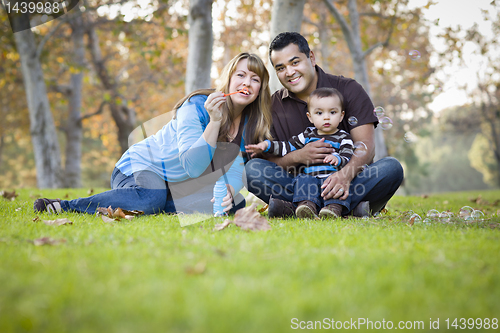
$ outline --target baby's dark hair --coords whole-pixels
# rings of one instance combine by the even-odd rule
[[[344,111],[344,99],[342,95],[338,90],[334,88],[323,87],[315,90],[311,93],[309,97],[308,104],[309,105],[312,98],[315,97],[319,99],[322,98],[337,96],[339,97],[341,107],[341,111]]]
[[[300,34],[296,32],[282,32],[275,37],[272,41],[269,47],[269,56],[270,60],[272,51],[280,51],[289,45],[294,44],[298,46],[300,52],[305,54],[309,59],[310,53],[310,49],[307,40]]]

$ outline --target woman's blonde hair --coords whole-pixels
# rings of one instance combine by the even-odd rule
[[[240,53],[229,62],[223,69],[220,79],[220,83],[215,90],[225,93],[230,93],[229,88],[230,80],[235,71],[240,60],[248,59],[247,68],[251,71],[257,74],[261,80],[261,86],[257,98],[243,110],[241,122],[248,115],[248,121],[245,128],[245,144],[257,143],[266,139],[271,139],[270,128],[272,120],[271,111],[271,97],[269,85],[269,74],[263,62],[260,57],[254,54],[246,53]],[[230,141],[229,134],[231,125],[234,120],[232,102],[229,97],[224,105],[223,115],[219,132],[218,141],[223,142]],[[176,110],[187,100],[196,95],[208,95],[215,91],[212,89],[201,89],[193,92],[178,102],[174,108]]]

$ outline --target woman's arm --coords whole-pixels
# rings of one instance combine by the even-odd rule
[[[181,165],[190,178],[198,178],[206,169],[209,166],[216,148],[222,114],[222,105],[225,101],[225,97],[220,98],[219,94],[222,95],[219,91],[208,96],[205,102],[205,96],[196,96],[192,97],[190,102],[180,107],[177,114],[177,141],[179,152],[179,159]]]

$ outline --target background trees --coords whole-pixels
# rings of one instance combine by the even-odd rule
[[[440,147],[451,147],[446,136],[459,135],[445,111],[439,118],[427,106],[440,91],[442,84],[435,74],[448,58],[449,53],[443,54],[441,62],[431,64],[430,59],[435,52],[429,41],[429,27],[434,23],[424,20],[425,7],[419,8],[409,7],[409,0],[347,0],[343,1],[323,0],[238,0],[201,1],[171,0],[143,3],[130,0],[119,1],[94,0],[82,3],[69,14],[32,30],[35,43],[45,42],[39,58],[54,125],[54,132],[63,153],[56,154],[64,163],[66,186],[108,186],[109,173],[119,156],[128,146],[128,134],[139,124],[161,114],[168,113],[179,98],[195,88],[213,86],[221,69],[233,56],[242,51],[255,52],[268,62],[267,46],[274,35],[285,30],[296,30],[305,35],[316,55],[319,65],[328,72],[355,78],[364,85],[376,105],[382,106],[395,125],[384,133],[388,153],[399,158],[407,171],[406,189],[410,192],[459,188],[437,176],[433,181],[435,187],[425,185],[430,174],[439,169],[434,164],[454,153],[445,149],[431,149],[427,142],[444,140]],[[4,12],[0,10],[1,40],[0,114],[4,120],[0,125],[0,186],[15,185],[35,186],[34,145],[29,143],[29,114],[21,72],[21,59]],[[460,157],[465,161],[463,170],[457,170],[457,174],[474,172],[468,160],[485,175],[487,182],[497,181],[498,167],[498,95],[497,58],[491,55],[487,67],[474,94],[476,102],[467,111],[480,115],[477,132],[471,131],[472,139],[464,139],[462,146],[475,145],[470,154]],[[481,50],[496,48],[495,43],[470,31],[467,38]],[[446,40],[457,52],[461,50],[460,41],[466,37],[453,29]],[[422,151],[423,146],[428,147],[427,156]],[[487,186],[479,180],[475,186]]]

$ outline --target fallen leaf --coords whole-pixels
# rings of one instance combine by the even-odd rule
[[[135,216],[142,215],[145,213],[142,211],[135,210],[131,211],[123,209],[122,210],[125,215],[130,215]]]
[[[69,197],[69,195],[67,192],[64,197],[66,199],[70,198]]]
[[[241,209],[236,212],[235,217],[233,223],[238,226],[244,230],[267,230],[271,229],[267,219],[260,215],[256,209],[257,205],[255,203],[246,208]]]
[[[412,216],[409,220],[409,225],[412,226],[414,225],[414,222],[416,218],[416,216]]]
[[[206,269],[206,265],[204,262],[200,262],[195,265],[196,266],[191,267],[189,266],[185,268],[185,272],[190,275],[199,275],[204,273]]]
[[[92,195],[94,192],[93,188],[90,188],[87,193],[88,195]]]
[[[106,215],[101,215],[102,220],[106,223],[110,223],[115,222],[115,219],[107,217]]]
[[[262,207],[262,208],[257,211],[260,213],[262,213],[267,210],[269,205],[267,203],[266,205]]]
[[[2,197],[8,200],[14,201],[18,195],[15,190],[11,192],[5,191],[1,191],[0,194]]]
[[[39,216],[35,216],[37,217],[33,218],[34,219],[31,221],[36,222],[40,221],[40,220]]]
[[[125,214],[123,213],[122,209],[118,207],[118,208],[115,209],[112,214],[112,217],[119,218],[125,218]]]
[[[96,215],[101,215],[103,221],[107,223],[115,221],[118,221],[123,218],[128,220],[132,220],[135,216],[144,214],[144,212],[135,210],[134,211],[130,211],[123,209],[119,208],[119,207],[113,210],[111,206],[107,207],[109,208],[99,207],[96,210]]]
[[[66,239],[59,239],[59,240],[51,238],[52,237],[43,237],[41,238],[35,239],[34,238],[33,243],[35,246],[50,245],[56,245],[60,243],[65,243],[66,241]]]
[[[226,219],[223,223],[219,224],[216,224],[213,230],[215,231],[219,231],[224,229],[229,226],[232,222],[231,220]]]
[[[421,197],[422,198],[426,199],[427,198],[430,196],[426,194],[422,194]]]
[[[73,222],[66,218],[61,218],[63,219],[49,220],[41,220],[47,225],[56,225],[58,226],[68,224],[73,224]]]

